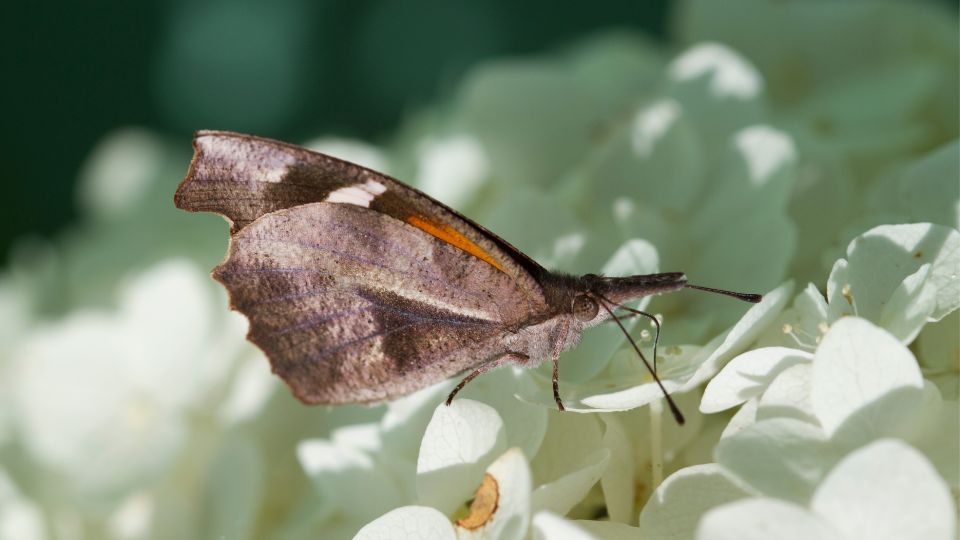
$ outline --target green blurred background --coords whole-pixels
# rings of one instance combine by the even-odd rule
[[[452,92],[458,79],[469,66],[487,57],[547,51],[604,28],[626,27],[663,38],[671,5],[665,0],[596,0],[588,4],[545,0],[426,0],[357,2],[350,0],[262,0],[146,1],[96,0],[54,3],[16,2],[5,6],[0,94],[7,105],[0,155],[4,183],[3,226],[0,230],[0,264],[6,261],[15,239],[31,233],[51,237],[75,216],[73,185],[84,159],[99,139],[117,127],[136,125],[188,141],[191,131],[204,128],[237,130],[293,141],[322,134],[353,136],[375,141],[385,139],[402,117]]]

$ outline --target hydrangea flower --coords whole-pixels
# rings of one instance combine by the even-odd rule
[[[388,146],[321,136],[308,146],[409,180],[497,232],[553,270],[619,275],[682,269],[695,283],[767,293],[753,307],[689,291],[635,303],[663,320],[658,372],[688,418],[683,427],[664,417],[660,395],[617,327],[594,328],[560,363],[561,392],[570,412],[556,412],[547,370],[498,369],[471,382],[449,408],[441,404],[455,381],[445,382],[383,406],[303,407],[269,372],[269,364],[243,340],[244,325],[206,274],[222,255],[227,226],[215,216],[182,214],[169,201],[189,157],[187,144],[128,127],[105,138],[83,168],[78,194],[82,220],[72,231],[51,242],[23,241],[0,276],[0,538],[146,538],[150,537],[309,538],[744,538],[773,536],[815,538],[955,537],[959,485],[958,454],[960,214],[956,18],[934,4],[888,1],[834,5],[794,1],[738,0],[723,3],[690,0],[678,7],[673,42],[666,48],[629,32],[607,32],[550,54],[485,62],[469,72],[448,101],[409,117]],[[647,353],[653,328],[631,319],[626,327]]]
[[[449,407],[439,405],[426,429],[418,456],[416,485],[418,505],[394,509],[362,528],[355,538],[362,539],[389,538],[487,538],[524,539],[534,532],[542,536],[557,530],[578,530],[582,538],[595,538],[592,534],[558,517],[568,513],[600,478],[610,459],[611,451],[601,445],[599,425],[589,417],[567,417],[554,413],[545,444],[526,451],[516,446],[504,429],[504,422],[493,407],[468,399],[458,399]],[[629,527],[612,525],[606,529],[626,535]],[[452,522],[447,515],[462,515]]]
[[[960,236],[956,229],[930,224],[880,225],[856,238],[848,247],[847,258],[836,261],[828,280],[826,298],[811,284],[795,298],[794,305],[783,312],[778,321],[758,340],[761,345],[779,345],[812,351],[831,324],[843,317],[854,315],[868,319],[881,326],[907,344],[912,343],[924,326],[944,319],[957,310],[960,297],[957,269],[960,265]],[[946,396],[957,396],[957,375],[956,358],[950,359],[950,342],[956,343],[956,334],[949,331],[949,323],[940,326],[942,332],[924,337],[929,349],[941,351],[930,356],[934,366],[932,371]],[[751,359],[743,359],[742,364],[752,363]]]
[[[704,517],[698,529],[697,538],[710,539],[756,539],[773,537],[788,539],[887,539],[918,538],[948,540],[956,537],[956,521],[954,504],[946,485],[922,454],[902,442],[884,439],[852,452],[833,468],[813,493],[808,507],[773,498],[755,497],[729,503],[711,510]]]
[[[25,497],[5,471],[0,470],[0,539],[7,540],[41,540],[47,536],[47,528],[44,522],[42,513],[35,502]]]
[[[958,134],[957,118],[958,50],[955,21],[947,6],[934,2],[913,3],[894,0],[837,5],[797,1],[737,0],[720,4],[706,0],[690,0],[681,4],[674,23],[679,42],[694,44],[705,40],[718,41],[742,53],[759,71],[765,82],[776,124],[790,132],[800,150],[799,176],[790,203],[790,215],[803,231],[792,264],[791,275],[803,281],[817,280],[853,237],[876,224],[926,220],[955,227],[956,223],[943,223],[930,214],[935,205],[914,208],[922,213],[906,219],[876,214],[864,191],[876,190],[880,176],[921,155],[952,144]],[[944,178],[946,193],[956,194],[955,174]]]
[[[49,514],[43,519],[72,523],[63,526],[78,533],[94,523],[104,524],[109,510],[147,515],[158,505],[157,498],[142,491],[175,472],[184,454],[201,460],[193,437],[202,420],[228,390],[237,360],[257,355],[242,341],[245,325],[240,317],[222,311],[223,294],[210,285],[205,272],[183,260],[166,262],[124,284],[115,310],[87,309],[34,327],[20,337],[3,369],[15,383],[3,397],[9,404],[9,433],[17,443],[13,450],[18,457],[17,479],[30,478],[30,495],[41,501]],[[149,519],[139,519],[139,531],[149,530]]]
[[[800,350],[778,347],[761,348],[736,357],[707,387],[700,409],[709,413],[746,402],[727,427],[716,449],[717,464],[682,470],[667,479],[641,515],[641,528],[658,532],[654,537],[693,537],[702,514],[714,507],[751,497],[766,497],[731,508],[731,513],[770,507],[770,515],[797,520],[798,528],[808,521],[799,511],[792,517],[777,511],[793,512],[792,508],[811,504],[815,514],[842,514],[842,501],[830,492],[831,482],[863,483],[862,478],[841,481],[845,464],[878,440],[894,437],[902,441],[877,456],[873,466],[880,466],[880,459],[903,455],[903,460],[918,462],[917,468],[928,471],[917,475],[918,490],[929,489],[934,501],[960,488],[960,472],[955,459],[960,452],[956,402],[944,402],[936,388],[924,381],[914,356],[892,335],[861,318],[848,316],[832,324],[813,355]],[[955,529],[955,509],[950,505],[929,506],[903,523],[933,523],[938,535]],[[700,521],[700,536],[722,538],[714,527],[722,523],[719,509],[712,519]],[[885,507],[864,505],[861,520],[889,512]],[[754,531],[761,531],[766,518],[748,522]],[[817,506],[820,496],[833,499],[829,506]],[[876,529],[864,528],[852,531],[860,535]],[[900,532],[889,532],[891,538],[904,537]],[[704,490],[711,495],[691,496]],[[884,467],[899,463],[889,460]]]

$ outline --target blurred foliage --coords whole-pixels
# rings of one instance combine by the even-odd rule
[[[667,1],[599,0],[586,9],[580,4],[536,0],[518,3],[501,0],[431,0],[355,2],[344,0],[141,1],[96,0],[89,2],[13,3],[4,7],[6,24],[0,36],[0,67],[8,84],[0,85],[0,97],[6,105],[0,164],[5,182],[3,226],[0,230],[0,261],[6,260],[13,238],[32,232],[48,236],[75,216],[73,187],[79,167],[98,139],[117,127],[135,125],[186,139],[193,130],[204,128],[233,129],[288,140],[302,140],[319,132],[378,139],[411,112],[453,91],[456,82],[469,66],[487,57],[548,50],[602,28],[621,26],[642,30],[655,37],[663,34]]]

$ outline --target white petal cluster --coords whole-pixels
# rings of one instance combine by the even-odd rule
[[[765,294],[755,306],[690,290],[633,303],[662,321],[657,372],[688,420],[680,427],[665,413],[661,394],[622,333],[613,324],[590,330],[560,362],[560,390],[568,412],[556,411],[549,369],[499,369],[475,379],[449,407],[442,404],[456,380],[445,382],[382,406],[306,407],[295,401],[244,337],[245,325],[207,273],[223,254],[227,226],[216,216],[182,213],[169,200],[188,160],[189,145],[133,128],[116,131],[96,148],[81,173],[81,223],[56,241],[23,240],[0,273],[0,540],[193,538],[458,539],[956,539],[960,478],[960,213],[956,17],[933,3],[887,0],[841,3],[757,0],[687,0],[675,10],[671,48],[623,31],[606,32],[552,54],[490,61],[471,69],[448,101],[409,118],[389,147],[324,136],[309,146],[404,178],[481,222],[554,271],[623,275],[682,270],[697,284]],[[654,328],[640,317],[624,323],[649,359]]]

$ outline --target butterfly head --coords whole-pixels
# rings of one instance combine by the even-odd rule
[[[635,298],[678,290],[684,287],[687,282],[685,274],[678,272],[622,277],[608,277],[591,274],[584,275],[577,279],[577,290],[571,301],[571,314],[579,321],[588,325],[598,323],[608,318],[607,311],[600,306],[604,305],[612,307]]]

